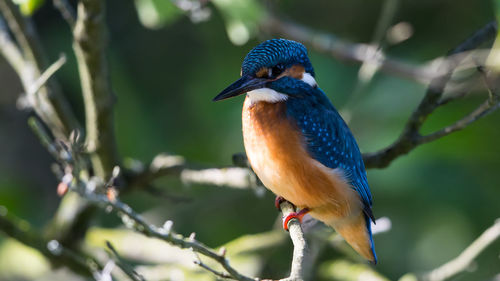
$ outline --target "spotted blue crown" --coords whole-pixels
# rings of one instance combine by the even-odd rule
[[[283,39],[270,39],[260,44],[251,50],[244,59],[242,66],[242,75],[250,75],[254,74],[263,67],[272,67],[278,65],[282,65],[286,68],[294,64],[301,63],[304,67],[306,72],[307,72],[314,76],[314,70],[309,60],[306,47],[300,43],[291,40]]]

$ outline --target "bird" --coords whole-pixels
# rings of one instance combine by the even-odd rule
[[[277,196],[277,202],[285,199],[301,211],[291,213],[284,221],[284,228],[287,229],[288,221],[293,218],[301,220],[305,213],[331,227],[344,238],[349,245],[364,258],[376,265],[377,261],[370,223],[375,220],[372,210],[373,201],[367,179],[364,163],[356,141],[348,126],[326,95],[317,84],[313,67],[309,59],[306,47],[301,43],[286,39],[270,39],[259,44],[248,53],[242,63],[240,78],[214,97],[212,101],[218,101],[246,94],[242,112],[242,128],[245,151],[251,167],[263,184]]]

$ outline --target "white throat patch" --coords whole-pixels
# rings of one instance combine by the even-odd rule
[[[313,87],[316,87],[317,85],[317,83],[314,77],[309,73],[305,72],[304,74],[303,72],[303,76],[301,80]]]
[[[260,88],[262,89],[258,89],[247,92],[247,95],[252,105],[253,104],[254,104],[261,101],[272,103],[280,102],[288,100],[288,96],[284,94],[278,92],[272,89],[268,88]]]
[[[272,103],[280,102],[288,100],[288,95],[281,93],[269,88],[262,88],[246,92],[251,104],[254,104],[261,101]],[[317,85],[316,81],[313,76],[309,73],[305,72],[301,80],[308,84],[312,87],[316,87]]]

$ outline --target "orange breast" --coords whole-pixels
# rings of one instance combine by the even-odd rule
[[[345,181],[341,170],[328,168],[312,158],[308,154],[303,137],[294,123],[287,119],[285,102],[275,103],[260,102],[253,104],[246,98],[243,110],[243,129],[244,143],[248,158],[252,167],[265,186],[276,194],[302,208],[307,207],[311,209],[311,215],[323,221],[350,216],[354,208],[358,214],[361,209],[361,205],[358,195]],[[327,208],[328,215],[324,214]]]

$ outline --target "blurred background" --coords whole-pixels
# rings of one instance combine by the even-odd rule
[[[210,1],[106,0],[109,43],[107,52],[113,90],[117,96],[115,124],[119,152],[125,160],[136,159],[148,163],[160,151],[183,156],[189,161],[209,166],[230,166],[233,153],[244,152],[241,131],[241,112],[243,97],[214,104],[211,99],[239,76],[241,62],[248,51],[263,40],[279,36],[258,28],[259,21],[268,16],[294,22],[322,32],[329,33],[348,42],[381,44],[386,55],[394,59],[418,65],[443,55],[477,30],[495,18],[492,0],[350,1],[284,1],[218,0]],[[496,112],[461,131],[422,146],[392,162],[388,168],[368,170],[376,217],[389,217],[393,228],[374,238],[380,263],[374,269],[390,280],[396,280],[406,273],[428,271],[455,257],[500,216],[500,128],[500,112]],[[197,239],[212,247],[218,247],[244,235],[268,232],[274,228],[279,215],[274,208],[274,197],[269,191],[260,197],[252,190],[239,190],[221,187],[186,185],[176,178],[165,178],[155,183],[165,193],[186,200],[173,200],[139,191],[126,194],[122,199],[153,222],[161,225],[167,218],[175,221],[175,230],[185,235],[196,231]],[[407,119],[424,95],[427,85],[388,73],[377,72],[370,80],[360,81],[360,64],[340,61],[307,45],[318,83],[348,122],[363,152],[374,152],[392,143],[399,135]],[[0,207],[26,220],[36,227],[43,227],[54,214],[60,200],[56,193],[57,180],[49,168],[53,160],[27,126],[28,112],[16,109],[16,101],[23,90],[17,76],[4,59],[0,58]],[[61,52],[67,54],[68,62],[56,75],[80,120],[85,120],[76,63],[71,45],[71,31],[49,1],[45,1],[32,16],[50,60],[55,61]],[[45,258],[0,234],[0,280],[77,280],[81,278],[64,269],[51,270]],[[211,280],[215,279],[191,265],[192,253],[169,248],[161,251],[151,245],[150,254],[146,255],[149,274],[156,274],[164,280]],[[102,246],[104,239],[110,239],[131,260],[142,257],[134,248],[147,248],[149,244],[132,235],[122,229],[120,220],[102,212],[85,238],[94,247]],[[257,276],[273,278],[284,277],[289,269],[291,243],[285,240],[279,247],[271,248],[259,254],[255,260],[240,263],[243,268],[258,264]],[[424,126],[423,131],[430,132],[452,123],[472,110],[486,98],[486,90],[472,92],[465,98],[439,109]],[[481,254],[470,270],[453,280],[500,280],[500,240]],[[408,38],[395,43],[387,39],[386,32],[376,35],[385,6],[394,4],[394,11],[388,19],[388,28],[403,23]],[[326,246],[317,263],[316,280],[345,280],[331,275],[330,268],[341,256],[335,249]],[[190,272],[199,271],[197,277],[188,277]],[[150,266],[156,262],[163,264],[163,268]]]

